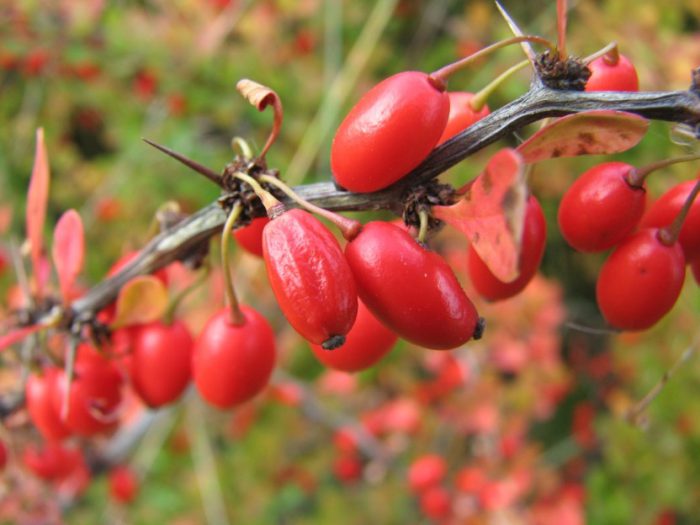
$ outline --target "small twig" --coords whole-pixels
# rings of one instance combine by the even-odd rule
[[[672,367],[665,372],[655,386],[631,409],[627,412],[626,419],[634,425],[641,426],[645,421],[645,413],[650,404],[656,399],[676,371],[694,355],[700,343],[700,336],[696,336],[695,340],[683,352],[678,360],[674,363]]]

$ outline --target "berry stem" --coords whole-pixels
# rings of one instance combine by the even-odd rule
[[[419,221],[419,229],[417,239],[419,243],[424,244],[427,236],[429,219],[428,211],[423,208],[418,211]]]
[[[626,180],[629,185],[634,188],[641,188],[647,176],[654,171],[661,169],[674,164],[700,159],[700,154],[694,154],[674,158],[664,159],[639,168],[632,169],[626,176]]]
[[[698,180],[687,197],[680,211],[673,221],[669,226],[659,229],[658,234],[658,238],[660,242],[668,246],[670,246],[677,241],[684,222],[691,208],[698,193],[700,193],[700,180]]]
[[[529,60],[524,60],[519,63],[509,68],[498,76],[474,95],[469,104],[472,110],[475,112],[481,111],[486,104],[487,100],[495,90],[499,88],[504,82],[508,78],[513,74],[522,69],[529,64]]]
[[[210,272],[210,268],[208,265],[204,265],[193,282],[188,286],[181,290],[171,299],[169,304],[163,317],[163,323],[170,326],[174,322],[175,314],[178,308],[189,294],[201,286],[205,282],[208,277]]]
[[[230,310],[230,323],[236,326],[242,326],[245,322],[245,318],[240,308],[238,300],[235,291],[229,263],[230,259],[229,252],[229,244],[234,224],[240,215],[243,209],[240,202],[236,202],[228,216],[222,232],[221,245],[221,260],[223,273],[225,284],[225,292]]]
[[[556,52],[556,48],[551,42],[544,38],[534,35],[523,35],[513,37],[497,42],[478,51],[462,59],[447,65],[431,73],[430,77],[438,82],[445,84],[449,76],[468,65],[494,51],[513,44],[524,42],[532,42],[539,43],[545,46],[553,52]]]
[[[345,239],[349,241],[355,238],[361,229],[361,223],[315,205],[305,200],[293,191],[290,187],[280,180],[269,175],[261,175],[260,180],[273,185],[281,190],[295,202],[307,210],[323,217],[330,221],[338,228]]]
[[[236,172],[233,176],[249,184],[255,193],[261,201],[271,219],[280,214],[284,209],[284,205],[269,192],[262,187],[257,180],[250,176],[241,172]]]
[[[246,159],[250,159],[254,156],[251,148],[247,141],[241,137],[237,136],[231,140],[231,147],[234,152],[237,151]]]
[[[557,0],[556,6],[557,10],[557,25],[558,43],[559,55],[562,60],[566,58],[566,38],[567,16],[567,0]]]
[[[613,41],[601,49],[590,55],[584,58],[582,61],[586,66],[601,56],[605,57],[605,62],[609,65],[614,66],[619,60],[619,51],[617,42]]]

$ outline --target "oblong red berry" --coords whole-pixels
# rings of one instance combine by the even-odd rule
[[[519,262],[519,276],[511,282],[503,282],[494,275],[472,247],[468,250],[468,272],[472,283],[477,292],[484,298],[490,301],[503,300],[515,296],[523,290],[536,274],[544,254],[546,243],[546,220],[538,200],[531,194],[527,202]]]
[[[596,91],[626,91],[633,92],[639,90],[638,76],[635,68],[631,61],[625,56],[620,53],[617,62],[613,63],[609,57],[605,56],[599,57],[591,62],[588,66],[591,72],[591,75],[586,83],[585,90],[589,92]]]
[[[331,148],[331,169],[337,183],[344,188],[356,192],[372,192],[387,187],[400,179],[424,160],[437,143],[446,125],[450,105],[449,98],[443,87],[424,72],[409,71],[396,74],[382,81],[365,94],[347,115],[336,132]]]
[[[336,238],[321,222],[308,212],[298,209],[291,209],[271,220],[263,229],[263,254],[271,287],[283,313],[293,328],[309,342],[335,348],[350,330],[355,320],[358,306],[356,285],[352,273]]]
[[[460,346],[473,337],[481,336],[481,322],[474,306],[462,289],[452,270],[442,257],[420,245],[403,229],[393,224],[379,221],[366,224],[358,235],[346,247],[345,253],[356,280],[360,298],[381,321],[400,336],[415,344],[434,349],[450,349]]]
[[[475,95],[474,93],[464,92],[448,92],[450,104],[448,119],[445,127],[438,141],[438,145],[448,140],[476,122],[489,115],[490,111],[489,107],[485,104],[480,110],[476,111],[471,107],[471,102]]]
[[[670,225],[681,210],[697,181],[697,179],[683,182],[674,186],[663,194],[658,200],[651,204],[643,216],[640,223],[642,227],[664,227]],[[678,241],[682,248],[688,262],[700,258],[700,199],[696,198],[690,208],[679,234]]]
[[[602,314],[611,326],[625,330],[644,330],[656,324],[674,305],[681,291],[685,276],[685,261],[681,247],[677,242],[671,245],[663,244],[658,237],[658,228],[641,229],[623,241],[610,255],[601,268],[596,285],[596,297]]]
[[[195,385],[203,399],[214,406],[224,409],[243,403],[256,395],[267,385],[275,363],[276,356],[274,334],[266,319],[254,309],[242,305],[240,308],[245,320],[241,325],[232,325],[228,308],[221,310],[209,320],[196,340],[193,355],[192,372]]]
[[[135,332],[129,370],[129,374],[132,386],[139,397],[151,408],[157,408],[177,400],[190,382],[192,357],[193,339],[187,326],[181,320],[176,320],[169,326],[159,321],[140,326]]]
[[[321,363],[331,368],[347,372],[357,372],[371,367],[381,359],[392,349],[398,338],[396,334],[380,322],[369,310],[362,301],[358,301],[358,310],[355,322],[347,336],[345,343],[340,347],[333,350],[327,350],[318,345],[311,345],[312,351]]]
[[[256,217],[249,224],[234,231],[233,234],[236,240],[244,250],[251,254],[261,257],[263,256],[262,239],[262,231],[269,221],[268,217]]]
[[[626,176],[635,168],[622,162],[607,162],[598,165],[581,174],[565,193],[560,202],[558,212],[558,222],[560,231],[565,240],[573,247],[582,252],[596,252],[608,249],[616,245],[636,228],[643,214],[646,201],[646,191],[644,187],[633,187],[627,181]]]
[[[41,375],[31,374],[26,382],[25,395],[27,407],[31,420],[44,438],[48,441],[59,441],[69,436],[71,432],[61,420],[59,412],[54,405],[53,399],[57,394],[57,382],[63,373],[62,369],[55,367],[47,367]]]

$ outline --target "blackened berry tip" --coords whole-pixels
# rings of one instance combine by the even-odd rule
[[[486,321],[483,317],[479,317],[477,321],[476,326],[474,330],[473,336],[472,336],[474,340],[478,340],[482,338],[485,330],[486,325]]]
[[[321,344],[321,347],[325,350],[331,351],[338,348],[344,344],[346,339],[345,335],[333,335]]]

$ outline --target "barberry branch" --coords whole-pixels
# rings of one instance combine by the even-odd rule
[[[700,138],[700,91],[697,80],[700,73],[697,69],[693,74],[693,82],[690,90],[665,92],[589,92],[554,90],[535,81],[529,91],[519,98],[493,112],[437,148],[422,163],[403,179],[387,189],[372,193],[352,193],[339,188],[331,181],[298,186],[293,189],[300,197],[318,206],[335,211],[389,210],[400,216],[408,190],[433,179],[476,152],[532,123],[543,119],[591,110],[614,110],[634,113],[646,118],[685,124]],[[216,202],[207,206],[153,238],[134,261],[114,276],[99,283],[74,303],[66,313],[64,323],[88,322],[97,311],[113,301],[119,290],[129,279],[142,274],[150,273],[174,261],[196,258],[206,251],[210,237],[221,231],[226,219],[226,211]],[[285,195],[279,195],[280,200],[288,207],[298,206]]]

